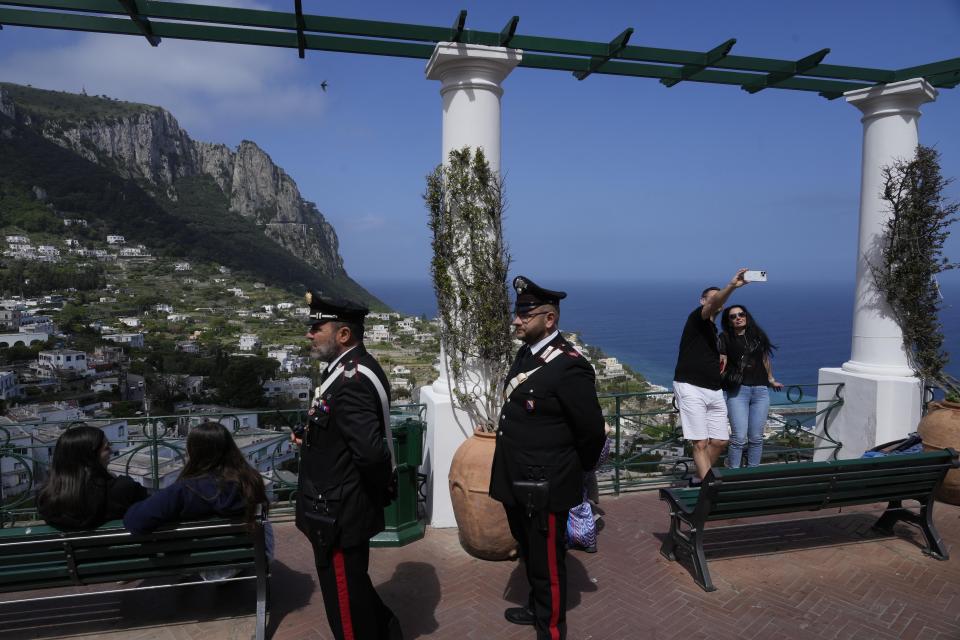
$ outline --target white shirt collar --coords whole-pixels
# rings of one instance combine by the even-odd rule
[[[355,349],[357,345],[354,345],[342,353],[334,360],[330,362],[327,366],[326,371],[331,372],[344,357],[348,353],[354,349]]]
[[[535,344],[531,346],[531,354],[537,355],[546,345],[556,338],[559,334],[559,330],[555,330],[555,331]]]

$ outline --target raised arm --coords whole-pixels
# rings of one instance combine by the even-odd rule
[[[703,319],[710,319],[720,312],[734,290],[748,284],[744,277],[744,273],[748,270],[745,268],[740,268],[736,273],[729,283],[715,295],[708,299],[702,307],[701,314]]]

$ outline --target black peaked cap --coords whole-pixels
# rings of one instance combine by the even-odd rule
[[[525,276],[516,276],[513,281],[513,286],[517,294],[515,306],[515,312],[521,312],[528,311],[538,306],[545,304],[550,304],[555,306],[559,306],[560,301],[567,296],[566,292],[550,290],[541,287]]]
[[[305,293],[305,298],[310,308],[310,313],[305,322],[311,325],[321,322],[334,321],[349,322],[363,324],[365,316],[369,313],[369,308],[347,299],[325,297],[318,294],[314,290],[310,290]]]

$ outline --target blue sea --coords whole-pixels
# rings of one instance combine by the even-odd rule
[[[699,295],[704,285],[698,283],[588,282],[563,282],[563,288],[569,293],[561,307],[561,329],[578,333],[584,341],[623,361],[655,384],[671,386],[681,330],[686,317],[698,304]],[[776,377],[783,382],[793,384],[816,384],[819,367],[838,367],[850,357],[854,283],[780,284],[769,282],[751,284],[733,293],[730,301],[745,305],[777,346],[772,363]],[[393,308],[406,314],[436,316],[436,305],[432,288],[428,281],[364,281],[364,286]],[[941,319],[947,340],[945,346],[955,356],[947,370],[960,378],[960,281],[943,285],[944,304]]]

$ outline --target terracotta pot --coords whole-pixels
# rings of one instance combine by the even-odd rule
[[[453,458],[448,478],[454,513],[458,528],[461,545],[472,556],[486,560],[504,560],[516,557],[516,543],[510,532],[502,504],[488,496],[493,458],[497,434],[476,431],[473,437],[466,440],[457,450]]]
[[[930,410],[918,425],[918,433],[922,439],[925,451],[941,450],[949,447],[960,452],[960,403],[943,401],[930,403]],[[960,506],[960,469],[953,469],[948,471],[941,486],[936,493],[936,498],[943,502]]]

